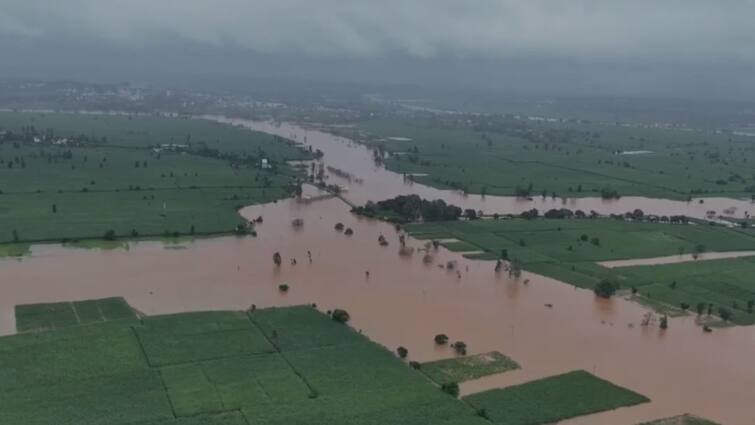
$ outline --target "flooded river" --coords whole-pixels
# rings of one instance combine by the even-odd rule
[[[450,349],[436,347],[432,338],[440,332],[467,343],[471,353],[498,350],[517,360],[523,369],[464,384],[461,391],[465,394],[582,368],[649,397],[652,403],[574,419],[566,423],[628,425],[646,420],[688,412],[733,425],[755,423],[752,391],[755,387],[755,368],[749,364],[755,353],[755,327],[734,327],[703,334],[692,316],[669,319],[669,330],[639,326],[646,309],[624,299],[598,300],[591,292],[526,272],[517,281],[493,272],[494,263],[468,260],[443,249],[429,251],[433,263],[426,263],[423,242],[407,238],[407,244],[415,249],[413,255],[399,255],[398,234],[392,225],[351,215],[348,204],[333,198],[304,203],[291,200],[244,208],[240,213],[248,218],[263,216],[256,238],[225,237],[199,240],[179,247],[167,247],[158,242],[133,242],[127,250],[83,250],[52,245],[34,246],[31,258],[0,260],[0,333],[14,332],[13,306],[17,304],[121,295],[142,312],[152,314],[204,309],[242,309],[246,307],[316,303],[321,310],[344,307],[352,314],[352,325],[389,349],[407,346],[410,359],[424,361],[452,356]],[[531,208],[549,208],[540,201],[524,202],[510,198],[465,196],[404,182],[402,177],[375,166],[368,149],[323,133],[256,123],[258,129],[296,138],[325,152],[325,162],[363,179],[363,183],[350,185],[346,198],[356,203],[384,198],[400,193],[414,193],[489,212],[514,212]],[[625,198],[612,202],[583,198],[568,207],[607,213],[641,208],[654,214],[703,216],[708,209],[749,208],[749,202],[729,200],[706,200],[705,205],[643,198]],[[351,237],[333,229],[338,221],[355,232]],[[437,266],[455,260],[460,274]],[[282,267],[275,267],[271,258],[276,251],[284,257]],[[383,248],[376,241],[383,234],[390,244]],[[287,294],[277,291],[280,283],[290,284]],[[303,219],[302,227],[291,226],[293,219]],[[342,178],[330,176],[331,183]]]

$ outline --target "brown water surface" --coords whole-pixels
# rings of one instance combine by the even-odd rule
[[[526,272],[517,281],[493,272],[494,263],[468,260],[444,249],[429,250],[433,263],[424,263],[424,243],[407,237],[407,244],[415,249],[413,256],[399,256],[398,234],[392,225],[351,215],[348,206],[337,198],[303,203],[291,200],[245,208],[240,212],[249,219],[262,215],[264,222],[257,225],[258,237],[201,239],[174,250],[158,242],[132,242],[128,250],[84,250],[53,245],[33,246],[31,258],[0,260],[0,333],[14,333],[13,306],[17,304],[103,297],[121,295],[142,312],[152,314],[207,309],[242,309],[248,307],[316,303],[321,310],[344,307],[352,314],[352,325],[388,348],[408,347],[410,359],[425,361],[452,356],[450,349],[434,345],[433,336],[445,332],[453,341],[464,340],[472,353],[499,350],[518,361],[523,369],[463,384],[465,394],[582,368],[650,397],[653,403],[575,419],[567,423],[628,425],[647,420],[689,412],[732,425],[755,423],[754,386],[755,327],[732,327],[704,334],[691,316],[670,319],[668,331],[638,325],[647,309],[623,299],[599,300],[591,292]],[[348,199],[360,202],[415,191],[428,198],[442,197],[456,204],[484,206],[483,210],[507,212],[534,206],[509,198],[480,199],[404,183],[402,178],[377,167],[362,169],[368,150],[339,139],[328,142],[326,134],[285,127],[259,128],[288,136],[298,130],[297,137],[324,150],[327,163],[365,179],[363,184],[350,187]],[[639,198],[645,210],[663,214],[697,212],[695,204]],[[600,212],[624,211],[638,206],[625,199],[607,203],[594,199],[577,201],[582,209],[606,208]],[[337,221],[354,230],[353,237],[333,230]],[[716,203],[729,206],[741,201],[706,201],[705,211]],[[284,259],[282,267],[275,267],[271,257],[278,251]],[[390,243],[384,248],[376,242],[381,233]],[[289,293],[278,292],[279,283],[289,283]],[[437,266],[456,261],[453,272]],[[293,219],[303,219],[302,227],[291,226]]]

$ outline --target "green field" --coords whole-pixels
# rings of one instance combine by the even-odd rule
[[[138,116],[0,112],[0,243],[100,238],[110,229],[119,237],[230,233],[243,222],[234,209],[247,204],[267,202],[289,196],[299,174],[284,161],[310,158],[311,154],[291,142],[277,137],[198,119]],[[262,158],[269,159],[270,168],[261,169]]]
[[[108,304],[108,299],[18,307],[20,329],[28,329],[32,317],[54,322],[57,330],[0,337],[0,424],[79,425],[91,424],[126,425],[307,425],[388,425],[483,425],[489,422],[479,417],[469,405],[452,397],[387,350],[348,327],[309,307],[262,309],[250,312],[218,311],[144,317],[130,321],[72,320],[65,307],[92,318],[99,303]]]
[[[640,297],[651,304],[669,305],[678,309],[683,302],[693,309],[700,303],[713,304],[714,314],[722,307],[732,311],[732,322],[739,324],[755,324],[755,314],[748,311],[748,302],[755,299],[755,283],[751,278],[755,272],[755,257],[723,260],[711,260],[654,266],[640,266],[609,269],[595,263],[600,261],[671,256],[681,252],[690,254],[702,249],[706,251],[755,250],[755,235],[751,232],[719,226],[648,223],[605,219],[534,219],[505,219],[416,224],[406,226],[409,233],[421,239],[440,239],[453,238],[463,241],[463,244],[451,243],[450,248],[484,252],[472,258],[496,260],[506,251],[508,258],[520,261],[525,270],[551,277],[584,288],[592,288],[602,280],[607,279],[628,290],[634,287]]]
[[[615,385],[594,376],[584,371],[580,370],[550,377],[506,388],[487,391],[463,398],[480,411],[496,425],[534,425],[552,423],[565,419],[642,403],[649,401],[646,397]]]
[[[519,365],[513,360],[498,352],[490,352],[480,354],[453,358],[424,363],[421,366],[421,370],[434,381],[440,384],[458,383],[508,371],[518,369]]]
[[[755,176],[752,165],[755,160],[755,146],[749,138],[684,129],[670,129],[634,127],[591,123],[551,123],[524,121],[491,116],[469,121],[454,120],[453,116],[438,116],[422,118],[375,118],[356,122],[354,129],[334,128],[335,132],[394,154],[385,163],[388,168],[397,172],[428,174],[416,177],[419,182],[441,188],[462,189],[469,193],[483,193],[499,195],[516,195],[517,188],[529,189],[530,196],[553,195],[567,197],[600,196],[602,188],[609,187],[623,196],[633,195],[677,199],[700,196],[752,197],[755,190]],[[651,151],[645,154],[619,154],[619,152]],[[407,138],[412,140],[391,140],[391,137]]]
[[[56,330],[73,326],[116,321],[122,323],[137,320],[136,314],[122,297],[91,300],[25,305],[19,305],[15,306],[16,326],[18,332],[22,332]]]

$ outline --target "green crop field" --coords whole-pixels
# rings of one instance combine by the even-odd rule
[[[68,240],[102,238],[107,231],[113,230],[116,237],[137,237],[171,235],[230,233],[243,221],[236,213],[236,208],[244,205],[267,202],[289,196],[292,186],[301,175],[285,161],[311,158],[311,154],[289,140],[200,119],[139,116],[0,112],[0,243]],[[262,169],[261,161],[267,158],[271,167]]]
[[[483,251],[470,257],[480,259],[495,260],[501,257],[504,250],[508,258],[519,260],[525,270],[551,277],[584,288],[593,288],[602,280],[608,280],[627,290],[634,287],[639,297],[650,303],[680,308],[683,302],[692,310],[700,303],[713,304],[714,314],[722,307],[732,311],[731,322],[738,324],[755,324],[755,315],[749,309],[748,303],[755,298],[755,284],[750,277],[755,273],[755,257],[723,260],[709,260],[666,265],[625,267],[609,269],[595,263],[601,261],[669,256],[685,253],[690,254],[700,251],[724,251],[755,250],[755,235],[751,232],[723,227],[694,224],[667,224],[604,219],[504,219],[415,224],[406,227],[411,234],[422,239],[437,239],[456,238],[464,244],[452,243],[450,249],[461,246],[467,251]]]
[[[642,403],[649,401],[646,397],[615,385],[581,370],[567,373],[501,389],[491,390],[465,397],[467,401],[479,410],[483,410],[485,414],[493,423],[501,425],[534,425],[552,423],[565,419]]]
[[[513,360],[498,352],[491,352],[480,354],[453,358],[424,363],[421,366],[422,372],[439,384],[458,383],[508,371],[518,369],[519,365]]]
[[[25,305],[19,305],[15,306],[16,324],[18,332],[53,330],[78,325],[115,321],[123,321],[136,320],[137,316],[122,297],[91,300]]]
[[[24,333],[0,338],[0,425],[98,424],[121,425],[333,425],[427,425],[479,425],[490,424],[465,403],[445,393],[423,375],[380,346],[348,327],[309,307],[261,309],[249,312],[217,311],[143,317],[139,319],[106,321],[112,299],[23,306],[17,308],[19,326],[27,330],[32,320],[52,322],[57,330]],[[70,311],[74,312],[85,320],[73,321]]]
[[[484,122],[459,122],[450,117],[437,116],[433,118],[377,118],[356,122],[354,129],[336,128],[332,131],[395,154],[386,160],[386,167],[397,172],[426,174],[415,178],[419,182],[441,188],[461,189],[471,193],[515,195],[518,188],[529,190],[531,196],[552,195],[567,197],[600,196],[602,188],[611,188],[623,196],[633,195],[677,199],[699,196],[751,197],[755,191],[755,176],[752,165],[755,160],[755,145],[748,137],[689,130],[633,127],[591,123],[547,123],[486,117]]]

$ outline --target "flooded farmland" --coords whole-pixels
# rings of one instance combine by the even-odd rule
[[[407,237],[412,254],[399,255],[398,233],[392,225],[352,215],[346,202],[332,197],[305,203],[289,200],[243,208],[240,213],[250,219],[262,216],[257,238],[225,237],[199,240],[179,246],[166,246],[159,242],[132,242],[127,250],[83,250],[52,245],[34,246],[31,258],[0,260],[0,334],[14,333],[13,305],[18,304],[122,295],[135,307],[148,314],[205,309],[245,309],[251,305],[264,306],[316,303],[321,310],[341,307],[351,312],[353,326],[390,349],[407,346],[411,360],[427,361],[452,356],[451,349],[433,344],[433,335],[446,332],[453,341],[465,341],[472,353],[499,350],[521,363],[521,370],[462,384],[463,394],[516,383],[580,368],[650,397],[652,403],[569,420],[563,423],[628,425],[647,420],[689,412],[728,424],[755,424],[751,401],[755,380],[755,368],[747,367],[755,352],[755,328],[731,327],[704,334],[692,316],[670,319],[669,330],[639,326],[647,309],[623,299],[597,300],[592,292],[526,272],[518,280],[493,272],[494,263],[469,260],[440,248],[427,251],[433,262],[423,262],[425,243]],[[738,217],[753,206],[748,200],[706,199],[704,204],[631,197],[610,201],[592,198],[527,201],[509,197],[464,195],[412,183],[374,164],[370,149],[324,133],[295,127],[236,121],[232,122],[288,137],[323,151],[325,163],[359,178],[360,182],[330,173],[329,182],[349,186],[344,196],[355,205],[408,192],[489,213],[516,213],[527,209],[568,208],[619,214],[638,207],[651,214],[705,217],[708,211],[734,208]],[[338,222],[355,232],[351,237],[333,229]],[[275,268],[272,259],[275,252],[282,254],[282,265]],[[388,240],[388,247],[376,243],[381,234]],[[438,266],[455,261],[453,272]],[[285,294],[277,287],[284,282],[291,287]],[[294,219],[302,219],[302,226],[291,226]]]

